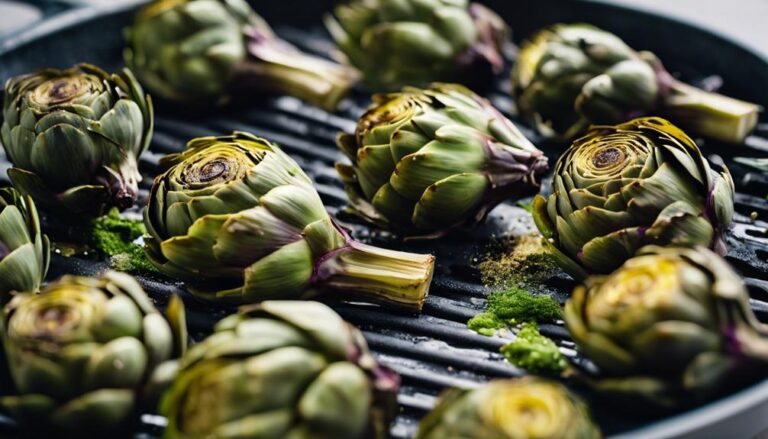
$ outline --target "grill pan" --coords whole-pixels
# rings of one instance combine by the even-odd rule
[[[156,128],[150,151],[142,157],[141,204],[145,203],[152,176],[159,172],[158,161],[163,155],[183,149],[188,138],[227,134],[234,130],[249,131],[277,142],[313,178],[326,206],[358,239],[385,247],[436,254],[437,266],[434,281],[422,315],[392,312],[370,305],[333,300],[329,302],[344,318],[361,328],[376,357],[402,375],[403,385],[398,397],[401,411],[391,431],[395,438],[410,438],[442,389],[451,386],[474,386],[491,378],[523,376],[525,372],[505,362],[498,349],[511,340],[480,336],[466,329],[465,321],[484,309],[484,300],[490,290],[482,284],[472,261],[486,253],[494,237],[523,235],[535,229],[527,212],[511,203],[500,205],[479,228],[459,232],[434,242],[405,243],[358,222],[342,211],[347,201],[332,164],[343,158],[334,145],[334,137],[340,130],[353,131],[355,121],[369,103],[370,92],[360,86],[344,103],[340,113],[330,114],[289,97],[261,98],[246,107],[211,110],[203,116],[190,115],[163,101],[156,102]],[[559,22],[587,21],[617,33],[635,48],[653,50],[685,81],[705,87],[723,81],[723,93],[768,107],[768,53],[755,53],[708,32],[668,18],[594,1],[552,0],[486,1],[513,27],[517,41],[544,25]],[[91,62],[112,71],[121,67],[122,31],[144,0],[126,0],[89,7],[77,7],[47,19],[32,28],[0,41],[0,80],[41,67],[64,67],[80,62]],[[697,140],[712,161],[729,165],[737,185],[735,222],[726,239],[730,250],[727,258],[744,276],[758,319],[768,323],[768,178],[733,162],[733,156],[768,157],[768,125],[764,117],[754,134],[739,148]],[[611,437],[752,437],[768,428],[768,378],[699,408],[661,418],[633,416],[631,407],[621,410],[592,400],[592,410],[604,433]],[[320,24],[320,17],[333,6],[330,0],[259,1],[255,7],[284,38],[311,53],[328,55],[333,46]],[[158,306],[163,307],[171,293],[184,297],[192,337],[198,341],[210,332],[214,323],[233,309],[211,308],[185,293],[182,284],[158,275],[137,277]],[[545,144],[512,114],[507,75],[503,75],[485,95],[554,161],[564,145]],[[93,258],[53,256],[49,279],[68,273],[91,275],[106,268],[106,263]],[[542,326],[540,331],[555,340],[570,360],[584,365],[561,322]],[[538,289],[564,303],[575,283],[561,272],[546,280]],[[145,414],[135,438],[155,438],[161,434],[165,419]],[[14,437],[18,433],[10,419],[0,417],[0,437]],[[0,185],[9,184],[5,171],[10,166],[3,154],[0,158]],[[565,382],[590,400],[592,395],[572,382]],[[56,235],[56,222],[46,221],[48,230]],[[138,207],[126,214],[138,218]],[[757,211],[758,220],[749,219]]]

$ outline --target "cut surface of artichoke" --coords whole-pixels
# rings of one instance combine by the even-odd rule
[[[474,439],[596,439],[602,437],[598,428],[592,421],[586,404],[561,384],[539,378],[526,377],[517,379],[491,381],[475,389],[450,389],[442,394],[437,405],[422,421],[415,439],[440,439],[451,438]]]

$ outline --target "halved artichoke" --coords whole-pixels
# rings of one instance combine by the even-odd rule
[[[617,124],[643,115],[654,115],[667,118],[689,132],[731,143],[741,143],[756,126],[760,109],[757,105],[699,89],[676,79],[666,70],[659,59],[651,52],[636,52],[615,35],[588,24],[558,24],[540,31],[522,45],[512,76],[513,89],[519,111],[532,122],[543,135],[554,137],[574,138],[591,124]]]
[[[164,438],[172,439],[222,438],[303,439],[381,439],[389,437],[389,425],[397,411],[396,398],[400,378],[390,370],[378,364],[371,355],[360,332],[342,320],[333,310],[317,302],[268,301],[256,306],[244,307],[240,313],[226,318],[218,323],[213,334],[190,350],[181,361],[179,374],[162,401],[160,412],[169,419]]]
[[[540,175],[547,170],[547,157],[525,138],[513,123],[501,114],[486,100],[460,85],[438,83],[425,90],[406,88],[401,93],[375,95],[373,106],[359,119],[355,134],[340,134],[337,144],[352,162],[352,166],[337,163],[336,168],[345,184],[352,208],[359,216],[380,226],[416,236],[439,236],[456,227],[477,224],[498,204],[508,199],[522,198],[538,192]]]
[[[79,218],[83,215],[98,216],[113,206],[122,210],[132,205],[138,195],[138,183],[141,179],[138,169],[138,158],[148,148],[153,132],[153,109],[151,101],[129,70],[125,69],[122,74],[109,74],[93,65],[81,64],[65,70],[47,69],[9,79],[5,86],[5,96],[0,137],[6,153],[14,166],[7,172],[13,184],[23,194],[32,196],[41,208],[66,217]]]
[[[356,70],[304,53],[277,36],[266,22],[243,0],[154,0],[137,12],[133,26],[126,30],[127,47],[124,52],[125,62],[152,92],[171,100],[201,106],[224,102],[241,93],[263,93],[292,95],[329,110],[335,110],[339,102],[357,80],[359,75]]]
[[[352,0],[337,5],[333,14],[326,17],[326,26],[339,47],[351,64],[362,70],[366,82],[378,90],[391,90],[406,86],[422,86],[437,80],[446,80],[481,86],[487,84],[503,69],[505,48],[509,45],[510,30],[505,22],[493,11],[478,3],[471,3],[466,0]]]
[[[757,376],[763,375],[768,363],[768,328],[757,320],[749,306],[749,297],[742,279],[722,258],[703,247],[689,248],[648,246],[609,276],[591,276],[583,286],[577,287],[565,308],[565,323],[580,351],[596,363],[604,374],[594,382],[596,388],[610,396],[623,398],[641,406],[639,402],[651,403],[653,408],[674,408],[698,403]]]
[[[721,235],[731,222],[734,206],[734,185],[727,167],[715,172],[692,140],[682,131],[662,118],[641,118],[616,126],[595,126],[583,137],[577,140],[559,159],[554,170],[553,193],[546,198],[538,195],[534,201],[533,213],[536,224],[546,239],[546,243],[563,269],[579,280],[591,273],[610,273],[645,245],[703,245],[724,253],[726,247]]]
[[[156,178],[145,214],[145,223],[151,238],[146,240],[147,255],[161,272],[190,282],[192,293],[202,298],[233,303],[250,303],[270,299],[299,299],[326,292],[351,300],[370,300],[420,311],[426,297],[434,268],[434,257],[377,248],[353,240],[328,214],[310,179],[290,157],[269,141],[246,133],[235,132],[232,136],[199,138],[190,141],[188,150],[167,157],[162,162],[171,168]]]
[[[3,318],[3,342],[16,392],[0,399],[0,406],[14,417],[25,433],[38,437],[49,437],[54,433],[65,437],[106,436],[121,433],[135,421],[143,394],[142,389],[155,368],[183,352],[185,348],[183,310],[179,298],[172,299],[170,321],[161,315],[136,281],[128,274],[108,272],[97,278],[66,276],[47,286],[39,294],[27,293],[18,295],[7,305]]]
[[[427,415],[421,423],[415,439],[597,439],[601,437],[600,431],[590,418],[587,405],[559,383],[538,378],[527,377],[518,379],[492,381],[476,389],[469,390],[456,388],[446,391],[441,397],[435,409]]]

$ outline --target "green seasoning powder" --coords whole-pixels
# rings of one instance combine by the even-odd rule
[[[95,219],[92,223],[92,230],[91,237],[93,246],[110,258],[110,267],[121,271],[132,272],[140,271],[147,272],[156,272],[155,268],[147,258],[141,245],[134,242],[146,233],[146,229],[141,221],[130,220],[121,218],[117,210],[113,209],[105,216]]]
[[[540,235],[525,235],[520,237],[510,238],[503,238],[492,243],[487,253],[480,257],[476,266],[480,272],[482,282],[487,286],[494,289],[504,289],[510,287],[540,282],[553,275],[559,270],[548,252],[544,246]]]
[[[540,373],[553,375],[557,375],[561,373],[567,368],[568,364],[567,360],[562,354],[555,343],[550,339],[540,334],[538,327],[535,323],[526,323],[521,328],[515,340],[501,348],[501,352],[509,362],[532,373]]]
[[[562,317],[562,310],[560,304],[549,296],[534,295],[527,291],[518,287],[514,287],[506,291],[492,293],[488,298],[486,311],[470,319],[467,324],[470,329],[483,335],[491,336],[498,329],[514,326],[521,323],[532,322],[552,322]]]

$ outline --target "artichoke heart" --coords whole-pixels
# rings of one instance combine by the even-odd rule
[[[341,319],[333,310],[318,302],[266,301],[260,304],[243,307],[240,313],[228,317],[218,323],[213,334],[190,350],[180,361],[180,371],[161,403],[160,412],[169,419],[164,438],[173,439],[224,438],[247,438],[384,439],[389,437],[389,425],[397,411],[396,395],[400,378],[390,370],[378,364],[369,351],[361,333]]]
[[[43,209],[68,218],[79,219],[84,215],[99,216],[114,206],[122,210],[132,205],[138,196],[138,183],[141,179],[138,169],[138,158],[148,148],[153,132],[153,109],[151,101],[129,70],[125,69],[122,74],[109,74],[92,65],[82,64],[65,70],[47,69],[9,79],[5,86],[5,97],[0,138],[8,158],[14,166],[7,172],[13,184],[21,193],[32,197]]]
[[[600,431],[590,418],[588,407],[581,399],[570,393],[562,384],[538,378],[526,377],[512,380],[494,380],[476,389],[468,390],[455,388],[447,391],[442,395],[435,409],[427,415],[421,424],[416,439],[557,439],[597,439],[601,437]]]
[[[768,362],[768,327],[759,323],[749,306],[749,297],[742,279],[723,259],[704,247],[666,247],[648,246],[610,275],[589,277],[583,285],[576,288],[565,308],[565,322],[580,351],[592,360],[604,372],[593,383],[596,389],[611,397],[645,403],[646,408],[657,409],[679,408],[708,400],[763,373]]]
[[[375,95],[373,106],[359,119],[355,134],[341,134],[338,139],[338,146],[352,162],[352,166],[339,163],[337,169],[346,186],[351,206],[358,215],[377,225],[413,236],[432,237],[439,236],[454,228],[481,222],[496,205],[505,200],[526,197],[538,192],[540,175],[547,170],[547,159],[515,126],[484,99],[459,84],[438,84],[426,89],[405,88],[401,93]]]
[[[692,133],[731,143],[741,143],[756,126],[760,109],[757,105],[699,89],[675,79],[653,53],[635,51],[616,35],[587,24],[559,24],[541,30],[522,45],[517,62],[512,73],[513,90],[519,111],[543,134],[551,137],[574,138],[591,124],[616,124],[644,115],[654,115],[667,118]]]
[[[190,141],[187,151],[167,157],[162,162],[172,166],[155,180],[145,215],[145,224],[151,237],[145,241],[147,254],[160,271],[189,282],[191,293],[206,299],[236,303],[248,303],[271,299],[298,299],[331,290],[347,300],[364,299],[420,311],[427,294],[434,267],[434,257],[381,249],[355,241],[329,216],[311,180],[289,156],[268,141],[246,133],[235,132],[232,136],[199,138]]]
[[[138,11],[133,26],[126,30],[127,47],[124,52],[125,61],[152,92],[166,99],[201,106],[211,103],[222,103],[243,92],[292,95],[328,110],[335,110],[339,102],[357,80],[359,75],[355,70],[303,52],[276,36],[268,24],[243,0],[155,0]]]
[[[579,280],[591,273],[610,273],[645,245],[698,245],[710,247],[723,254],[726,248],[721,235],[731,222],[734,209],[734,184],[727,168],[715,171],[693,141],[682,131],[663,118],[641,118],[616,126],[595,126],[583,137],[577,140],[559,159],[554,170],[553,193],[546,198],[538,195],[533,204],[534,219],[549,248],[562,268]]]

